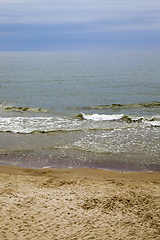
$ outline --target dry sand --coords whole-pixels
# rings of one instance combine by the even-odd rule
[[[69,240],[76,239],[145,239],[160,239],[160,173],[119,173],[102,170],[80,169],[65,169],[61,170],[55,169],[50,169],[32,170],[6,166],[0,166],[0,239],[18,240],[29,239],[65,239]]]

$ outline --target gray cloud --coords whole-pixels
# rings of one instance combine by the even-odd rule
[[[21,0],[0,0],[0,22],[3,23],[43,24],[73,24],[86,23],[91,26],[91,30],[93,27],[95,31],[120,30],[130,30],[155,29],[160,29],[160,2],[156,0],[149,1],[149,0],[144,1],[144,0],[103,0],[62,0],[27,0],[29,1]]]
[[[16,49],[20,50],[51,49],[86,49],[91,48],[93,49],[116,48],[160,48],[160,4],[159,0],[75,0],[0,0],[0,50]]]

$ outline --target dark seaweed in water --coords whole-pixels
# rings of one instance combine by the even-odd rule
[[[19,112],[17,111],[22,112],[43,112],[47,110],[40,108],[23,107],[19,107],[11,106],[3,106],[2,109],[6,111],[15,111]]]
[[[149,103],[142,103],[126,104],[117,104],[105,105],[89,106],[82,107],[82,109],[86,110],[93,109],[115,109],[113,108],[117,109],[118,107],[118,109],[127,108],[129,109],[134,108],[140,108],[142,107],[147,108],[156,107],[160,107],[160,102],[153,102]]]

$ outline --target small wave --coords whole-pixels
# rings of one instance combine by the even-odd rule
[[[26,133],[25,134],[40,132],[40,133],[55,132],[63,132],[93,130],[112,130],[118,128],[123,129],[127,127],[132,128],[139,126],[140,127],[148,126],[159,127],[160,125],[160,116],[151,117],[133,116],[128,116],[121,114],[110,115],[98,114],[90,114],[80,113],[76,118],[58,117],[0,117],[0,132]],[[78,120],[81,119],[82,121]]]
[[[21,107],[12,106],[8,105],[4,105],[0,104],[0,110],[3,111],[9,111],[24,112],[43,112],[41,113],[49,111],[47,109],[39,108],[25,107],[19,106]]]
[[[160,126],[160,116],[151,117],[141,116],[130,116],[122,114],[109,115],[101,114],[90,114],[80,113],[82,114],[78,114],[77,117],[78,118],[82,120],[102,121],[119,121],[123,122],[123,121],[127,123],[141,123],[153,126]]]
[[[111,115],[93,114],[88,114],[82,113],[80,114],[76,117],[87,120],[100,121],[108,121],[119,120],[123,118],[125,116],[122,114]]]
[[[141,103],[125,104],[115,104],[105,105],[89,106],[82,107],[82,109],[87,110],[96,109],[94,110],[99,109],[115,109],[119,108],[117,109],[128,108],[126,109],[135,108],[147,108],[156,107],[160,107],[160,102],[153,102],[149,103]]]
[[[136,116],[129,116],[122,114],[107,115],[105,114],[88,114],[82,113],[78,115],[77,114],[77,118],[86,120],[101,121],[117,121],[119,120],[124,121],[129,123],[132,122],[143,122],[141,121],[145,118],[144,117]]]

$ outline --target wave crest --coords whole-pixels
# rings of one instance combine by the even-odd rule
[[[160,102],[158,102],[154,101],[156,102],[146,103],[141,103],[125,104],[116,104],[104,105],[90,106],[86,106],[81,109],[87,110],[96,109],[94,110],[99,109],[115,109],[119,108],[117,109],[126,108],[126,109],[129,108],[127,109],[132,108],[147,108],[156,107],[160,107]]]
[[[100,121],[108,121],[119,120],[123,118],[125,116],[122,114],[109,115],[101,114],[88,114],[82,113],[77,116],[77,117],[81,119],[87,120]]]

